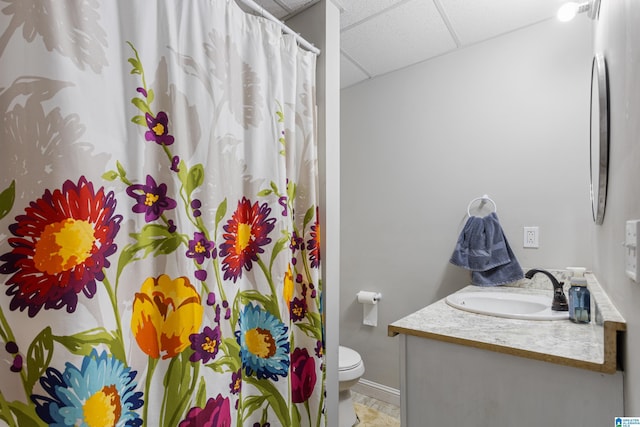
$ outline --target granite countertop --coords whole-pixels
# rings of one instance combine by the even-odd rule
[[[626,329],[626,322],[612,303],[593,274],[586,273],[588,287],[591,293],[592,307],[592,321],[588,324],[577,324],[567,320],[557,320],[549,321],[502,318],[463,311],[450,306],[442,299],[393,323],[388,326],[388,336],[402,334],[444,341],[503,353],[606,373],[614,373],[618,369],[617,360],[618,335]],[[552,295],[552,289],[542,289],[534,282],[525,279],[512,285],[495,288],[468,286],[457,292],[481,291],[486,292],[500,291]]]

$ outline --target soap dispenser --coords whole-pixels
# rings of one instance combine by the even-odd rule
[[[588,290],[586,278],[584,276],[586,269],[581,267],[569,267],[567,268],[572,274],[570,281],[570,288],[568,292],[569,312],[569,319],[576,323],[590,323],[590,311],[591,307],[590,300],[590,291]]]

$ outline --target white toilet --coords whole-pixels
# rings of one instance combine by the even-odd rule
[[[362,359],[359,353],[352,349],[344,346],[339,346],[339,423],[340,427],[353,427],[358,421],[351,397],[351,387],[356,384],[364,373],[365,369]]]

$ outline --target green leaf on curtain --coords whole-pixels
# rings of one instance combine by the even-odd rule
[[[11,210],[13,206],[15,199],[15,180],[13,180],[10,185],[10,186],[0,193],[0,219],[4,218]]]
[[[130,235],[137,243],[127,245],[121,252],[118,262],[117,277],[119,277],[125,266],[132,262],[145,258],[152,253],[156,256],[169,254],[175,251],[187,238],[182,235],[169,232],[166,226],[157,224],[146,224],[142,229],[140,233],[131,233]]]
[[[307,311],[305,317],[309,323],[295,322],[294,325],[304,332],[306,335],[319,341],[323,340],[322,339],[322,319],[320,313]]]
[[[138,59],[137,58],[129,58],[128,61],[132,66],[132,70],[131,70],[130,74],[143,74],[143,70],[142,65]],[[136,57],[137,57],[137,52],[131,43],[128,43],[131,47],[136,53]]]
[[[116,163],[117,170],[120,175],[121,178],[126,178],[126,171],[122,165],[118,160]]]
[[[291,427],[300,427],[301,423],[301,416],[297,405],[293,404],[292,406],[291,404]]]
[[[219,345],[219,350],[225,355],[217,358],[215,362],[205,365],[206,367],[210,368],[219,373],[230,372],[236,372],[241,368],[240,351],[240,347],[235,338],[224,338]]]
[[[142,100],[144,99],[138,98],[137,97],[131,99],[131,103],[144,113],[148,113],[148,114],[152,115],[152,113],[149,106],[146,101]],[[146,126],[146,122],[145,120],[145,124]]]
[[[261,395],[256,396],[249,396],[243,399],[242,404],[242,408],[244,412],[243,415],[243,419],[249,417],[252,413],[261,408],[264,403],[267,399],[267,396]]]
[[[283,426],[290,426],[291,424],[289,414],[289,406],[279,391],[271,381],[267,379],[258,379],[252,376],[247,376],[242,379],[255,387],[263,393],[277,417]]]
[[[126,360],[125,352],[120,342],[116,337],[116,333],[107,331],[104,327],[99,327],[68,336],[52,336],[53,340],[61,344],[72,353],[81,356],[88,356],[97,345],[103,344],[107,346],[113,356],[124,363]]]
[[[29,394],[30,394],[35,384],[46,370],[50,363],[53,355],[53,339],[50,327],[46,327],[35,337],[28,349],[27,356],[27,377],[25,387]]]
[[[164,420],[162,426],[173,426],[177,425],[179,420],[189,404],[189,399],[195,388],[194,373],[194,364],[189,361],[189,356],[183,351],[179,356],[172,359],[163,382],[165,390],[163,403],[164,413],[161,419]]]
[[[149,88],[147,91],[147,101],[150,105],[152,103],[155,98],[155,94],[153,90],[154,89]]]
[[[283,112],[279,111],[276,111],[276,115],[278,116],[278,120],[277,120],[279,123],[284,122],[284,116]]]
[[[203,184],[204,180],[205,173],[204,172],[204,168],[202,164],[197,164],[189,169],[186,184],[185,182],[185,187],[187,195],[191,195],[195,189]]]
[[[197,393],[196,394],[195,405],[203,409],[206,405],[207,400],[206,389],[206,383],[204,377],[201,377],[200,380]]]
[[[106,172],[102,174],[102,179],[103,179],[110,182],[116,180],[119,176],[119,175],[116,171],[110,170],[111,171],[106,171]]]
[[[219,223],[224,217],[226,215],[227,207],[227,199],[225,198],[220,204],[217,209],[215,219],[215,224],[216,228]]]
[[[35,406],[26,404],[19,401],[8,402],[10,411],[15,415],[16,424],[14,424],[7,419],[4,414],[0,414],[0,418],[6,421],[10,425],[17,425],[21,427],[40,427],[48,425],[42,421],[35,412]]]
[[[270,263],[270,270],[277,256],[283,249],[288,248],[291,240],[291,238],[288,233],[288,232],[283,231],[284,236],[281,238],[276,242],[272,251]]]
[[[314,218],[315,214],[315,206],[312,205],[306,212],[304,219],[303,228],[305,228],[310,221]]]
[[[287,185],[287,196],[289,200],[295,200],[296,195],[297,191],[297,186],[295,183],[291,182]]]
[[[241,304],[245,305],[251,302],[256,302],[260,303],[262,307],[276,317],[276,318],[281,319],[281,317],[277,300],[277,295],[267,295],[263,294],[256,290],[247,290],[245,291],[238,292],[237,296],[240,300]]]
[[[275,182],[271,181],[270,184],[271,188],[274,193],[278,195],[279,193],[278,187],[277,186]]]
[[[256,194],[260,197],[264,197],[269,195],[272,194],[272,190],[270,189],[265,189],[260,191]]]
[[[139,115],[137,115],[131,118],[131,122],[143,126],[147,126],[147,124],[145,116]]]

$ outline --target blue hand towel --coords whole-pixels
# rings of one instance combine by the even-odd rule
[[[495,212],[483,217],[469,217],[459,237],[450,261],[453,264],[472,271],[472,284],[480,286],[496,286],[510,283],[523,278],[523,272],[508,243]]]

